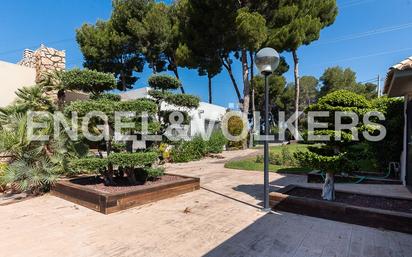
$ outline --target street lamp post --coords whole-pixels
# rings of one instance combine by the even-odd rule
[[[268,78],[276,69],[279,66],[280,58],[279,54],[274,49],[270,48],[263,48],[256,54],[255,61],[257,67],[260,72],[265,78],[265,116],[264,114],[265,122],[265,127],[264,150],[264,204],[263,211],[269,212],[271,210],[269,204],[269,144],[268,140],[270,131],[269,116],[269,91]]]

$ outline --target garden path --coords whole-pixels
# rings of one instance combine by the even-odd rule
[[[40,197],[14,204],[0,207],[0,256],[43,256],[82,256],[86,257],[103,256],[140,256],[145,257],[180,256],[184,257],[201,256],[265,256],[278,257],[287,256],[294,257],[305,256],[351,256],[355,257],[368,256],[412,256],[412,235],[405,234],[286,213],[264,214],[257,208],[261,202],[262,196],[261,191],[262,173],[250,171],[230,170],[223,167],[228,159],[253,154],[256,150],[224,152],[225,159],[207,159],[185,164],[168,164],[168,172],[200,177],[202,189],[194,192],[106,216],[50,195]],[[271,189],[275,190],[291,183],[305,183],[305,176],[270,174]],[[399,186],[387,186],[371,187],[364,185],[363,190],[371,190],[386,187],[379,192],[407,195],[407,191]],[[362,187],[356,186],[354,190]],[[351,185],[341,185],[347,187]]]

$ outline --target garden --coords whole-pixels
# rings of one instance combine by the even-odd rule
[[[40,84],[30,87],[26,87],[16,92],[17,100],[11,105],[1,109],[0,151],[8,160],[1,165],[0,181],[1,189],[4,193],[13,194],[24,192],[30,195],[37,195],[50,191],[55,195],[107,214],[130,207],[199,189],[199,179],[165,173],[163,166],[164,162],[186,162],[200,159],[208,155],[221,153],[227,142],[222,133],[218,131],[212,133],[209,140],[204,139],[199,135],[190,140],[171,141],[166,137],[162,137],[174,123],[175,113],[161,110],[163,102],[171,105],[189,122],[187,112],[199,105],[199,98],[191,95],[173,93],[182,86],[179,80],[167,75],[154,75],[148,81],[151,98],[122,101],[119,96],[106,92],[116,87],[116,81],[113,75],[86,69],[74,69],[67,71],[47,74]],[[89,100],[66,102],[65,95],[68,90],[77,90],[91,95]],[[134,146],[134,141],[143,141],[146,145],[142,148]],[[57,100],[53,101],[49,92],[56,92]],[[128,124],[132,126],[117,128],[117,123]],[[161,140],[154,140],[148,135],[159,135]],[[174,129],[182,133],[181,126]],[[129,199],[121,201],[125,197]]]

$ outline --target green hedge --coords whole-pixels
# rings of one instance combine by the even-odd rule
[[[402,132],[404,128],[404,100],[400,98],[393,98],[381,97],[372,101],[373,108],[381,112],[385,115],[385,121],[374,121],[385,126],[387,132],[386,136],[382,141],[378,142],[369,142],[370,147],[371,145],[371,150],[380,166],[382,171],[385,171],[387,169],[390,162],[400,162],[400,157],[402,152],[403,146],[403,134]]]
[[[156,103],[150,100],[146,99],[141,99],[119,102],[114,101],[106,99],[99,100],[75,101],[65,108],[65,114],[69,115],[73,112],[77,112],[79,117],[84,117],[88,113],[94,111],[99,111],[105,113],[106,115],[113,116],[115,111],[122,112],[134,112],[138,114],[145,112],[152,115],[157,113],[157,107]]]
[[[108,165],[108,160],[106,159],[95,157],[91,157],[89,158],[75,159],[70,161],[70,167],[76,171],[78,173],[84,172],[88,172],[95,173],[105,169]]]
[[[113,153],[109,155],[108,160],[114,165],[120,166],[123,167],[142,167],[150,165],[154,163],[158,158],[158,153],[156,152],[144,152],[128,153],[122,152],[124,153]]]
[[[353,162],[347,158],[347,153],[342,153],[330,156],[321,155],[314,152],[305,152],[299,151],[294,153],[294,156],[299,163],[301,167],[305,167],[317,169],[323,172],[328,173],[333,173],[335,174],[343,172],[348,173],[355,171],[355,166]]]

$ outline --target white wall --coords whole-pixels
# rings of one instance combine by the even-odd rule
[[[15,93],[17,89],[21,88],[25,86],[30,86],[35,85],[35,81],[36,73],[34,68],[30,68],[11,63],[0,61],[0,88],[1,92],[0,97],[0,107],[4,107],[13,102],[16,97]]]

